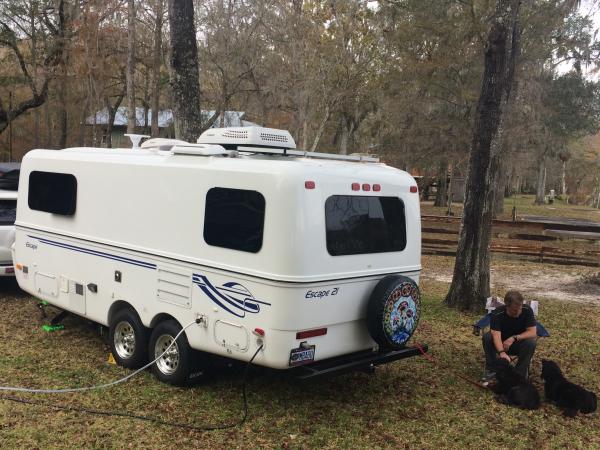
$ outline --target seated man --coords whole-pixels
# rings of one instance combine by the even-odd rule
[[[536,321],[532,309],[527,305],[523,305],[523,296],[517,291],[508,291],[504,297],[505,305],[494,310],[491,314],[490,331],[483,334],[483,345],[486,359],[484,379],[488,381],[494,378],[496,370],[495,365],[497,358],[503,358],[510,362],[510,355],[518,355],[518,361],[515,370],[526,378],[528,377],[528,369],[536,347]]]

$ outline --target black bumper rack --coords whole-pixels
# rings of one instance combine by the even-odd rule
[[[414,356],[420,355],[421,351],[428,352],[428,345],[423,345],[419,348],[415,347],[406,347],[399,350],[375,352],[369,350],[336,357],[301,366],[291,369],[291,374],[295,379],[304,380],[356,371],[361,371],[372,372],[375,366]]]

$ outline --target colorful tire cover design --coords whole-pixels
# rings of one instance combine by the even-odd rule
[[[420,293],[417,284],[410,278],[399,275],[392,275],[381,280],[373,291],[369,302],[367,314],[367,326],[372,337],[382,348],[393,349],[399,349],[403,348],[416,329],[420,315]]]

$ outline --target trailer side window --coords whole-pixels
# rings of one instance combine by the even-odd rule
[[[404,205],[401,199],[394,197],[349,196],[330,196],[325,204],[327,251],[333,256],[364,254],[401,251],[406,247],[406,227]]]
[[[29,185],[28,204],[30,209],[47,212],[55,214],[71,216],[75,214],[76,207],[77,187],[77,180],[72,174],[36,171],[32,171],[29,176]]]
[[[257,191],[223,188],[212,188],[207,192],[204,228],[204,239],[207,244],[220,247],[248,252],[256,253],[262,248],[265,207],[265,200],[263,195]]]

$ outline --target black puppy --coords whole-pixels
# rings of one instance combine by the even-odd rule
[[[498,400],[503,403],[525,409],[533,410],[539,408],[541,403],[539,394],[536,388],[514,369],[506,359],[498,359],[496,362],[496,375],[497,383],[493,390],[498,396]]]
[[[557,406],[563,410],[565,416],[572,417],[576,416],[578,411],[585,414],[594,412],[597,408],[597,398],[596,394],[581,387],[567,380],[562,373],[558,365],[554,361],[542,359],[542,378],[545,383],[545,395],[547,399],[556,402]]]

